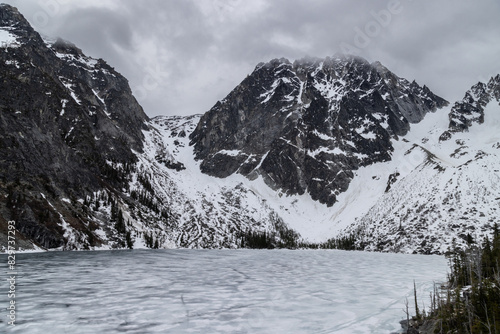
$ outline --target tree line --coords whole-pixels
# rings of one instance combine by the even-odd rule
[[[468,237],[468,249],[452,249],[448,254],[450,270],[446,291],[446,297],[442,300],[436,290],[431,296],[431,308],[427,314],[417,314],[414,318],[417,327],[422,324],[432,322],[435,333],[480,334],[484,333],[493,334],[500,334],[500,234],[499,227],[495,223],[492,238],[485,238],[481,245]]]

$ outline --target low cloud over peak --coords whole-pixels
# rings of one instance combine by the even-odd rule
[[[457,1],[423,2],[407,0],[367,1],[328,1],[278,0],[268,1],[214,0],[210,1],[178,0],[168,1],[152,0],[139,2],[114,0],[76,2],[64,0],[49,0],[31,1],[7,0],[9,4],[15,5],[38,31],[54,37],[61,37],[74,43],[90,56],[103,58],[129,79],[132,88],[148,115],[182,115],[206,112],[218,100],[222,98],[262,61],[283,57],[293,60],[306,56],[324,57],[345,51],[367,58],[370,62],[378,60],[396,74],[429,86],[433,91],[451,101],[462,97],[465,90],[477,81],[483,81],[500,72],[498,57],[500,53],[500,4],[494,0],[475,2],[464,0]]]

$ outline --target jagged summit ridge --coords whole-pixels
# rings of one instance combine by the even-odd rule
[[[0,21],[3,29],[7,29],[15,31],[20,36],[27,34],[35,32],[32,27],[24,17],[18,10],[17,8],[7,4],[1,3],[0,6]]]
[[[202,161],[201,168],[203,172],[218,177],[226,177],[234,173],[240,173],[252,179],[261,176],[270,187],[288,194],[298,194],[309,193],[312,198],[328,205],[334,205],[337,195],[346,190],[353,175],[352,171],[364,165],[389,160],[392,149],[391,138],[406,134],[412,123],[417,123],[428,113],[447,105],[447,101],[438,97],[427,88],[398,77],[379,63],[371,64],[364,59],[352,56],[336,56],[323,59],[315,58],[305,58],[292,62],[283,58],[258,64],[254,71],[223,100],[219,102],[202,117],[198,126],[191,136],[191,143],[195,148],[196,158]]]
[[[443,134],[440,139],[445,140],[451,138],[451,133],[458,132],[468,131],[474,122],[481,124],[484,122],[484,110],[485,106],[492,101],[500,102],[500,74],[493,77],[486,83],[479,82],[471,87],[466,93],[463,99],[455,103],[449,115],[449,130],[444,133]]]

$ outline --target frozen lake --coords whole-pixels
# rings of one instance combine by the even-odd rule
[[[17,326],[9,329],[7,333],[72,333],[322,333],[389,333],[399,331],[399,321],[406,317],[403,311],[405,297],[412,301],[414,280],[416,281],[420,300],[427,306],[434,281],[441,282],[446,280],[447,262],[444,257],[430,256],[334,251],[242,250],[134,250],[130,251],[62,252],[18,254],[16,264],[18,273],[16,290]],[[0,327],[3,333],[6,326],[7,284],[2,283]],[[7,268],[7,256],[1,255],[2,271],[5,278]]]

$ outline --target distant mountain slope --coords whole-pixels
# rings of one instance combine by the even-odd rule
[[[464,99],[455,103],[448,115],[442,114],[430,115],[406,136],[408,150],[404,151],[410,163],[400,167],[410,167],[403,175],[399,175],[388,191],[382,195],[368,212],[347,228],[345,234],[355,235],[361,249],[396,252],[443,253],[452,245],[464,246],[469,238],[479,241],[492,233],[494,224],[498,222],[500,208],[500,76],[495,76],[487,84],[479,83],[466,92]],[[399,160],[405,162],[404,155]]]
[[[334,58],[301,60],[291,63],[285,59],[276,59],[268,63],[260,63],[254,71],[223,100],[219,102],[203,116],[191,137],[197,159],[202,160],[201,167],[203,172],[218,177],[225,177],[234,173],[239,173],[251,179],[262,176],[267,185],[290,195],[309,193],[313,199],[331,206],[336,202],[339,194],[347,190],[354,173],[359,167],[390,160],[393,149],[390,139],[406,134],[410,127],[410,123],[418,123],[427,113],[447,105],[446,101],[435,95],[427,88],[398,77],[379,63],[370,64],[364,59],[348,56],[339,56]]]
[[[153,218],[138,220],[156,235],[160,235],[164,245],[171,247],[206,248],[240,248],[242,235],[248,231],[277,234],[276,241],[282,240],[280,233],[291,233],[288,227],[274,210],[266,204],[266,199],[258,195],[246,183],[244,178],[233,178],[221,181],[200,172],[199,162],[194,161],[193,148],[189,146],[189,135],[195,129],[201,115],[187,117],[165,116],[155,117],[151,122],[152,130],[146,132],[145,153],[138,156],[137,172],[145,175],[151,185],[149,192],[155,202],[163,202],[162,206],[168,209],[168,224],[164,227],[164,219]],[[133,176],[129,189],[144,189],[144,183],[132,181],[139,178]],[[135,216],[142,215],[145,209],[139,209]],[[156,221],[155,225],[150,224]]]

